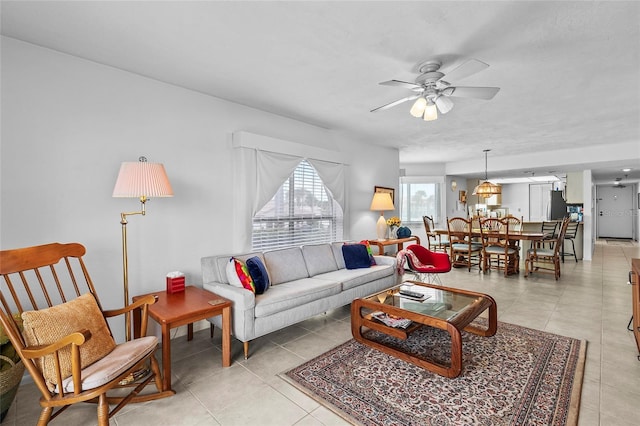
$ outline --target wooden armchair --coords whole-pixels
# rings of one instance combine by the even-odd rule
[[[423,216],[423,221],[427,238],[427,248],[432,251],[448,252],[449,246],[449,242],[446,236],[439,233],[435,232],[435,226],[433,218],[429,216]]]
[[[569,218],[565,218],[561,223],[559,232],[556,238],[542,241],[539,245],[528,250],[525,262],[525,278],[534,272],[540,272],[553,273],[557,281],[561,275],[560,261],[562,242],[565,236],[569,222]],[[543,243],[550,243],[553,248],[549,249],[543,248]]]
[[[71,405],[80,402],[97,402],[97,416],[99,426],[107,426],[110,418],[127,403],[148,401],[172,395],[172,391],[162,392],[160,370],[154,354],[158,342],[156,336],[146,336],[148,306],[156,300],[151,296],[141,299],[123,309],[103,311],[82,257],[86,250],[80,243],[63,244],[53,243],[39,246],[0,251],[0,274],[2,278],[0,320],[12,343],[41,393],[40,404],[42,409],[37,425],[45,425]],[[120,344],[115,343],[106,318],[121,315],[136,308],[142,308],[140,338]],[[139,394],[151,381],[155,381],[157,392]],[[21,314],[24,330],[21,334],[14,316],[15,311]],[[118,388],[130,388],[127,396],[120,389],[117,396],[107,396],[107,392]],[[141,371],[148,371],[143,377],[137,377]],[[138,378],[130,383],[126,378]],[[116,405],[109,412],[109,404]]]
[[[481,242],[474,241],[472,225],[473,221],[460,217],[455,217],[448,220],[448,228],[450,259],[453,267],[458,267],[462,266],[467,267],[470,272],[473,265],[477,265],[481,271],[482,267],[482,251],[483,247]]]
[[[496,218],[483,218],[481,221],[481,231],[483,247],[483,271],[486,272],[493,268],[498,270],[503,269],[505,277],[510,273],[516,273],[519,268],[519,250],[509,238],[511,221],[507,218],[498,219]]]

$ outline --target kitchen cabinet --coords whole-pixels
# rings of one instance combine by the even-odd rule
[[[497,194],[485,199],[485,203],[489,206],[500,206],[502,203],[502,194]]]
[[[568,172],[566,178],[565,196],[567,204],[583,204],[583,172]]]

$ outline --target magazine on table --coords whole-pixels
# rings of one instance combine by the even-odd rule
[[[400,328],[405,329],[411,325],[412,321],[408,319],[403,318],[388,314],[380,311],[372,312],[372,317],[378,320],[388,326],[396,328]]]

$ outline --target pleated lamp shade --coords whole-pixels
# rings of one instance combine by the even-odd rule
[[[138,198],[143,197],[147,198],[156,197],[172,197],[174,194],[163,165],[159,163],[151,163],[144,161],[136,162],[123,162],[121,166],[112,196],[115,197],[133,197]]]

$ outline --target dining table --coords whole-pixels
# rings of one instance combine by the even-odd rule
[[[509,231],[507,237],[512,244],[517,248],[519,241],[531,241],[532,248],[536,251],[537,245],[535,243],[546,239],[552,236],[548,233],[543,232],[521,231]],[[504,232],[490,230],[488,231],[484,231],[484,236],[504,236]],[[475,238],[481,238],[483,234],[479,228],[473,228],[470,235]],[[431,232],[442,235],[448,235],[449,231],[446,229],[436,229]],[[522,248],[523,254],[527,254],[528,248]],[[519,268],[513,268],[514,273],[519,273]],[[522,258],[521,254],[519,258]]]

